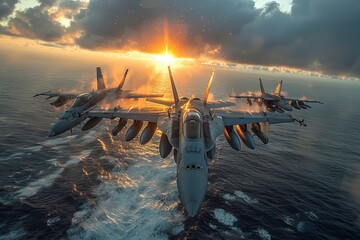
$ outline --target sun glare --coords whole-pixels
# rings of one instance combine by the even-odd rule
[[[175,62],[175,58],[173,56],[166,52],[165,54],[161,55],[157,55],[156,58],[159,62],[163,64],[168,65],[174,62]]]
[[[175,57],[172,56],[168,51],[168,47],[166,47],[166,49],[165,53],[161,55],[157,55],[156,58],[160,63],[160,64],[169,65],[175,62]]]

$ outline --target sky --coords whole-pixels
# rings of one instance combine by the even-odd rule
[[[196,0],[120,0],[0,0],[0,48],[6,49],[8,44],[16,42],[35,41],[35,44],[27,45],[35,48],[36,44],[48,47],[48,51],[53,51],[57,48],[66,51],[75,49],[94,52],[127,54],[131,53],[162,54],[167,50],[173,57],[191,59],[206,59],[214,62],[219,61],[229,63],[229,67],[235,64],[246,64],[261,67],[275,67],[315,72],[335,76],[360,78],[360,72],[360,4],[360,0],[279,0],[275,1],[263,0]]]

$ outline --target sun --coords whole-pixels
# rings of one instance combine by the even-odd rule
[[[166,50],[164,54],[160,55],[156,55],[156,59],[158,60],[160,64],[169,65],[175,62],[175,57],[171,55],[168,51],[168,49],[166,46]]]
[[[169,54],[167,53],[163,54],[165,55],[161,55],[157,56],[157,59],[161,62],[165,64],[170,64],[174,62],[175,60],[175,58]]]

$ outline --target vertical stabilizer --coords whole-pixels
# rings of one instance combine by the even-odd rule
[[[97,90],[104,90],[106,88],[105,85],[102,72],[100,67],[98,67],[96,68],[97,72]]]
[[[168,70],[171,83],[172,90],[175,104],[177,105],[179,101],[179,99],[177,91],[173,78],[172,73],[170,67],[171,66],[168,66]]]
[[[263,97],[265,94],[265,92],[261,78],[259,78],[260,83],[260,87],[262,95]]]
[[[128,70],[127,68],[126,70],[121,81],[120,82],[116,90],[116,92],[120,92],[125,82],[126,76],[127,78]]]
[[[280,95],[281,94],[282,86],[282,80],[280,80],[280,81],[277,85],[275,92],[273,92],[277,95]]]
[[[203,101],[205,105],[207,102],[210,91],[211,86],[213,78],[214,78],[215,70],[215,68],[214,68],[209,81],[206,89],[204,94]]]

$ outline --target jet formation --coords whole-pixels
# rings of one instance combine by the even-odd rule
[[[318,103],[323,104],[317,100],[311,100],[294,98],[286,97],[281,94],[283,81],[281,79],[274,92],[270,93],[265,92],[263,84],[261,78],[259,78],[261,94],[261,96],[245,95],[230,95],[230,97],[244,99],[246,99],[249,106],[252,106],[253,102],[261,106],[264,104],[267,110],[271,112],[275,112],[283,113],[286,111],[292,111],[294,107],[297,110],[311,108],[311,106],[305,103]]]
[[[186,211],[192,217],[197,214],[206,196],[208,180],[208,159],[214,159],[216,151],[216,141],[219,136],[224,134],[226,140],[234,150],[240,151],[242,142],[247,148],[256,149],[254,135],[258,137],[265,145],[270,141],[263,130],[271,124],[298,122],[301,126],[305,126],[304,120],[299,120],[286,113],[280,114],[272,112],[263,112],[252,113],[245,111],[232,111],[222,108],[236,105],[232,102],[216,101],[212,102],[208,100],[211,86],[214,76],[214,70],[211,76],[206,89],[202,98],[195,97],[191,98],[185,97],[179,97],[173,76],[169,66],[168,70],[172,91],[172,99],[154,97],[145,99],[147,101],[165,106],[167,110],[143,109],[134,108],[130,109],[120,109],[116,106],[113,110],[101,111],[96,111],[89,105],[86,110],[82,109],[80,120],[89,119],[81,130],[88,130],[94,127],[104,118],[119,121],[112,131],[112,135],[116,135],[127,125],[128,120],[132,120],[131,126],[126,130],[125,141],[131,141],[139,134],[144,124],[146,125],[139,137],[140,144],[144,145],[151,140],[157,129],[161,130],[161,135],[159,143],[159,150],[161,158],[166,158],[173,151],[174,159],[177,166],[177,185],[180,200]],[[55,136],[51,131],[49,136]],[[118,88],[122,86],[121,82]]]
[[[41,96],[47,96],[46,100],[57,96],[57,99],[50,103],[52,105],[56,107],[60,107],[73,99],[74,99],[73,103],[57,121],[53,126],[50,131],[48,136],[51,137],[56,136],[70,130],[74,127],[78,125],[87,119],[86,113],[95,108],[97,104],[110,94],[114,94],[117,99],[124,98],[133,98],[156,97],[162,97],[164,94],[151,94],[133,93],[128,90],[122,90],[128,72],[128,68],[125,72],[122,79],[119,84],[117,88],[106,88],[102,72],[100,67],[97,67],[96,71],[97,73],[97,90],[95,91],[78,94],[68,93],[54,93],[50,91],[37,94],[34,95],[34,97]],[[86,126],[84,126],[82,130],[86,130]],[[97,119],[97,121],[101,122],[101,119]]]

